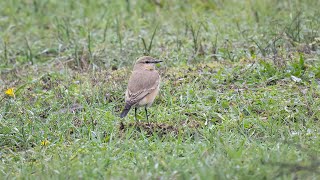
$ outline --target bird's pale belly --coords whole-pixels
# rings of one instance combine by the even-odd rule
[[[150,107],[152,104],[159,91],[159,84],[158,87],[152,92],[146,96],[135,105],[138,106],[143,106],[147,105],[147,107]]]

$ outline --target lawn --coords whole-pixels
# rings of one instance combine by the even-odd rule
[[[207,0],[166,1],[162,0],[76,1],[48,0],[0,1],[0,179],[320,179],[320,0],[261,0],[245,0],[241,1]],[[154,103],[149,109],[149,122],[142,108],[138,112],[139,121],[135,121],[133,109],[124,120],[119,117],[124,105],[124,95],[132,68],[136,59],[146,54],[165,61],[157,66],[162,78],[160,92]]]

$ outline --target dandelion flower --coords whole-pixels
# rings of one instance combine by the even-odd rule
[[[6,90],[5,93],[7,95],[13,97],[15,96],[14,92],[14,88],[10,88]]]
[[[48,146],[50,142],[46,139],[42,141],[41,142],[41,146]]]

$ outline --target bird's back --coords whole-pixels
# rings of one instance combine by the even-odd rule
[[[132,75],[130,77],[128,84],[128,90],[133,94],[137,93],[140,91],[146,90],[146,91],[154,89],[159,85],[159,73],[155,70],[150,71],[148,70],[144,70],[142,71],[133,71]]]

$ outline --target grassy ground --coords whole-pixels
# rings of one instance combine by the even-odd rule
[[[175,1],[93,1],[15,0],[11,1],[0,1],[0,148],[0,177],[6,179],[103,179],[107,178],[118,179],[208,179],[305,179],[320,179],[320,34],[320,2],[316,0],[305,0],[225,1],[219,0]],[[124,105],[124,93],[127,81],[135,59],[145,54],[149,54],[165,61],[158,67],[162,77],[161,92],[150,110],[150,123],[146,122],[143,109],[139,111],[140,122],[135,122],[132,111],[124,120],[118,117]]]

